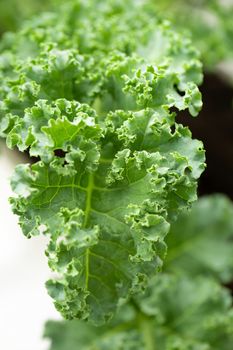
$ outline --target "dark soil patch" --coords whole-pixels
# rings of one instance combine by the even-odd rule
[[[220,78],[217,75],[207,74],[204,79],[204,83],[201,87],[201,91],[203,96],[203,109],[197,118],[191,118],[187,112],[183,112],[178,115],[177,121],[190,127],[193,137],[203,141],[206,151],[206,158],[207,168],[200,180],[199,187],[199,195],[209,194],[219,192],[226,194],[233,200],[233,110],[232,106],[233,100],[233,88]]]

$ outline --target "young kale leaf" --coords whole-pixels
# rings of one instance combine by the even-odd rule
[[[139,5],[133,6],[131,1],[95,2],[71,1],[56,13],[32,21],[19,33],[4,39],[2,46],[1,75],[5,79],[0,91],[1,135],[5,137],[9,148],[17,147],[22,151],[28,150],[30,155],[39,158],[35,165],[18,165],[12,180],[12,186],[18,197],[12,198],[13,210],[20,218],[20,224],[25,235],[30,237],[41,232],[49,236],[50,240],[46,254],[51,268],[58,276],[47,283],[48,291],[55,301],[56,308],[68,319],[78,318],[91,320],[95,323],[103,323],[113,315],[119,302],[146,287],[148,279],[161,267],[166,251],[165,237],[175,216],[196,199],[197,180],[204,169],[204,152],[201,142],[192,139],[189,130],[175,123],[175,110],[188,109],[194,117],[201,108],[201,96],[196,84],[201,82],[201,66],[196,52],[187,40],[174,33],[166,22],[159,23],[150,7]]]

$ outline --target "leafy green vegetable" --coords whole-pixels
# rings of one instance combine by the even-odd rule
[[[109,349],[120,350],[138,349],[153,350],[158,348],[162,350],[228,350],[232,349],[233,335],[232,323],[233,319],[232,298],[229,292],[219,284],[219,275],[209,273],[216,270],[216,266],[219,261],[226,271],[233,273],[232,260],[229,255],[231,250],[232,257],[233,249],[232,244],[227,245],[223,238],[228,239],[233,235],[233,218],[232,214],[233,206],[231,202],[221,195],[201,199],[193,208],[190,214],[183,214],[172,227],[172,233],[169,237],[171,250],[168,250],[167,265],[164,271],[152,279],[146,292],[130,299],[127,304],[121,307],[116,317],[108,324],[103,327],[94,327],[87,323],[77,321],[67,322],[47,322],[45,336],[52,340],[50,350],[79,349],[86,350]],[[217,231],[219,244],[222,255],[226,254],[224,265],[217,255],[217,262],[210,256],[208,262],[208,271],[206,267],[206,260],[199,258],[206,254],[213,254],[217,243]],[[195,242],[197,233],[205,243],[205,250],[201,247],[197,247]],[[178,234],[178,243],[171,242],[174,233]],[[181,239],[185,242],[184,249],[180,249]],[[179,265],[174,264],[174,252]],[[186,257],[191,251],[189,259]],[[188,241],[190,248],[186,247]],[[190,266],[192,270],[190,274]]]
[[[47,282],[47,288],[61,314],[68,319],[87,319],[96,324],[101,324],[112,317],[117,307],[124,299],[146,288],[147,282],[161,267],[166,251],[165,237],[174,218],[196,199],[197,180],[204,169],[204,153],[202,143],[192,139],[190,131],[175,122],[175,110],[188,109],[191,115],[196,116],[202,105],[201,96],[196,84],[201,82],[202,74],[198,55],[189,42],[171,30],[168,23],[157,20],[152,7],[125,1],[113,1],[104,2],[94,1],[69,1],[55,13],[45,15],[26,24],[24,29],[17,34],[5,37],[2,43],[1,75],[4,82],[0,90],[1,135],[5,137],[9,147],[25,151],[38,160],[34,165],[18,165],[12,180],[12,187],[18,196],[11,199],[14,212],[19,215],[21,228],[27,237],[43,233],[49,236],[50,241],[46,254],[51,268],[58,276]]]
[[[169,0],[142,0],[145,6],[151,5],[151,10],[155,15],[155,20],[158,15],[171,21],[177,30],[184,31],[186,35],[190,34],[195,45],[202,52],[202,59],[207,69],[215,69],[218,64],[222,61],[232,60],[233,56],[233,47],[232,43],[233,27],[232,23],[233,7],[231,0],[185,0],[179,0],[175,1]],[[46,1],[24,0],[23,4],[20,0],[9,0],[6,2],[2,1],[0,5],[0,21],[1,23],[0,32],[7,30],[14,30],[20,25],[23,18],[28,18],[30,15],[42,10],[51,10],[63,3],[61,0],[48,0]],[[52,31],[54,27],[64,29],[61,25],[65,22],[64,17],[66,10],[59,13],[61,17],[56,22],[54,16],[46,14],[47,22],[53,17],[51,29],[47,26],[46,31]],[[45,28],[42,29],[41,25],[44,20],[34,19],[31,24],[35,28],[40,22],[40,26],[37,30],[38,39],[43,37],[42,33]],[[86,38],[92,41],[94,37],[90,34],[90,28],[85,32],[85,28],[82,28],[82,39]],[[96,16],[95,21],[92,16],[92,23],[87,17],[84,22],[94,25],[97,22],[96,29],[101,22]],[[53,37],[63,36],[58,32],[53,30]],[[121,8],[121,2],[118,0],[118,12]],[[119,29],[122,33],[122,27],[126,25],[122,22]],[[109,5],[97,4],[99,6],[109,8]],[[98,45],[103,44],[102,37]],[[134,23],[134,30],[139,23]],[[76,7],[78,7],[78,2],[76,1]],[[113,1],[110,6],[114,6]],[[114,25],[116,28],[116,22],[114,21]],[[127,19],[131,21],[130,16]],[[192,12],[192,16],[188,15]],[[130,7],[130,2],[127,1]],[[86,15],[85,11],[82,12]]]

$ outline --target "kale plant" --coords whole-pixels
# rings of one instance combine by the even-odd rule
[[[175,32],[168,22],[160,19],[153,3],[127,0],[93,1],[69,0],[54,11],[29,20],[18,33],[4,36],[1,43],[0,72],[2,83],[0,89],[0,132],[8,146],[29,154],[33,163],[18,165],[12,178],[12,187],[17,195],[11,201],[14,213],[18,215],[21,228],[27,238],[44,233],[49,239],[46,255],[54,277],[46,283],[56,307],[68,321],[58,324],[51,323],[46,334],[52,338],[52,349],[156,349],[158,343],[161,350],[196,350],[218,349],[223,338],[228,350],[232,341],[230,322],[232,318],[230,294],[218,282],[228,282],[232,274],[232,262],[226,241],[221,242],[228,258],[218,260],[202,251],[211,241],[216,250],[218,232],[208,234],[190,244],[182,243],[187,237],[191,239],[194,231],[185,226],[185,218],[177,232],[173,222],[186,211],[197,198],[197,182],[206,165],[202,142],[193,139],[190,130],[176,122],[176,112],[187,109],[194,118],[202,107],[201,96],[198,87],[202,80],[202,69],[198,53],[187,38]],[[203,209],[194,209],[194,218],[207,217]],[[229,202],[224,210],[231,211]],[[225,202],[220,200],[220,211]],[[227,240],[230,231],[226,228]]]

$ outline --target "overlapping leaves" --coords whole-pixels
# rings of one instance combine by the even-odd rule
[[[145,288],[148,280],[161,267],[166,251],[164,240],[174,216],[196,199],[197,180],[204,168],[204,151],[200,142],[192,139],[189,130],[175,123],[175,114],[172,109],[182,110],[187,108],[194,117],[201,108],[201,95],[196,85],[201,81],[200,65],[197,54],[188,41],[172,32],[167,23],[159,23],[150,8],[139,5],[132,7],[132,1],[95,2],[71,1],[56,13],[32,21],[18,34],[6,37],[3,42],[1,72],[4,82],[0,92],[1,100],[1,135],[5,137],[9,147],[25,151],[39,160],[34,165],[19,165],[12,180],[12,187],[19,196],[11,200],[15,211],[20,217],[20,224],[27,238],[42,232],[51,238],[46,252],[50,267],[59,276],[47,284],[50,295],[54,298],[56,307],[68,319],[76,318],[89,319],[96,323],[103,323],[113,315],[118,304],[124,299]]]
[[[34,115],[41,115],[41,106],[46,116],[47,107],[50,112],[55,110],[57,119],[50,119],[47,126],[43,126],[37,134],[30,131],[26,139],[42,159],[51,159],[50,163],[40,161],[33,165],[21,165],[17,167],[11,184],[19,197],[12,200],[15,212],[21,217],[20,222],[24,233],[29,237],[38,233],[42,226],[52,239],[47,252],[51,268],[60,274],[61,280],[48,283],[50,293],[56,301],[57,308],[68,318],[87,317],[100,321],[103,316],[109,317],[121,298],[127,297],[129,291],[133,292],[146,284],[146,278],[154,273],[161,265],[165,252],[164,238],[168,231],[171,218],[180,210],[196,198],[196,179],[202,171],[203,152],[199,141],[192,141],[188,130],[179,126],[173,132],[168,121],[158,119],[158,115],[150,109],[134,113],[127,120],[124,111],[112,113],[105,120],[106,127],[98,125],[94,111],[85,105],[67,103],[68,111],[75,110],[76,119],[69,121],[69,115],[58,118],[59,105],[64,105],[65,100],[58,100],[53,108],[44,104],[32,108]],[[51,154],[61,148],[66,155],[62,158]],[[130,141],[126,147],[127,133]],[[129,137],[132,131],[133,138]],[[105,303],[101,303],[104,297]]]
[[[232,209],[232,203],[222,196],[202,198],[195,206],[189,215],[182,215],[172,227],[173,234],[179,232],[179,245],[171,242],[171,256],[168,250],[168,258],[166,270],[152,279],[145,293],[132,298],[129,302],[120,309],[116,317],[110,323],[103,327],[94,327],[86,323],[78,321],[72,322],[47,322],[45,336],[51,339],[51,350],[63,350],[67,348],[71,350],[78,348],[84,349],[110,349],[118,350],[141,349],[150,350],[158,348],[162,350],[197,350],[219,349],[230,350],[232,346],[233,336],[232,320],[233,322],[232,298],[228,290],[222,287],[219,282],[220,275],[212,272],[216,270],[216,265],[221,266],[221,270],[231,271],[231,275],[228,274],[228,283],[233,274],[231,258],[233,249],[229,243],[233,233],[232,228],[233,222]],[[208,269],[206,267],[206,261],[200,259],[200,251],[195,243],[197,233],[200,241],[208,242],[207,246],[209,254]],[[214,245],[220,244],[222,256],[227,256],[223,263],[221,256],[216,255]],[[177,261],[180,261],[179,269],[172,269],[175,250]],[[180,250],[180,244],[183,239],[185,249]],[[188,251],[191,251],[189,263],[187,259]],[[210,257],[211,254],[216,256],[216,260]],[[193,268],[190,276],[189,266]],[[211,220],[215,225],[209,225]],[[186,247],[188,241],[190,248]]]
[[[52,340],[50,350],[56,350],[75,349],[79,348],[83,350],[92,349],[101,350],[105,349],[124,350],[134,349],[147,350],[153,350],[157,347],[162,350],[216,350],[221,349],[230,350],[232,346],[233,336],[232,324],[233,314],[231,307],[232,300],[228,292],[213,281],[203,278],[198,278],[194,280],[184,276],[179,278],[165,274],[151,283],[148,294],[136,304],[138,309],[131,305],[124,306],[114,320],[104,327],[94,327],[86,323],[79,321],[47,322],[45,335]]]

